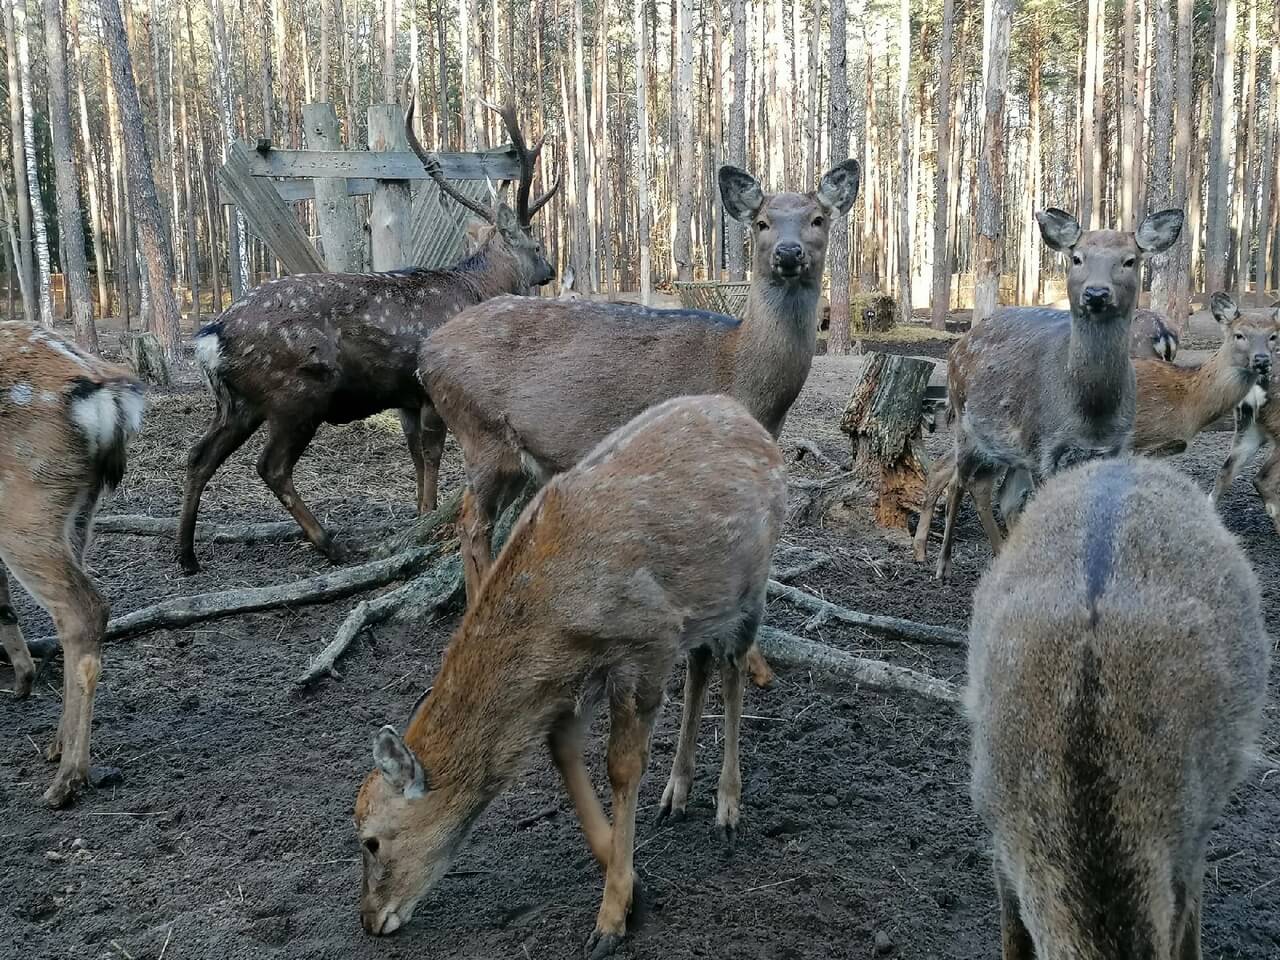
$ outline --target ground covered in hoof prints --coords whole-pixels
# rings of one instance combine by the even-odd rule
[[[120,782],[86,793],[67,811],[47,812],[38,801],[54,770],[40,756],[58,721],[61,667],[54,663],[29,702],[14,702],[7,665],[0,671],[0,958],[556,958],[577,956],[593,925],[603,883],[549,760],[541,755],[483,817],[453,871],[422,904],[410,925],[387,940],[366,937],[357,918],[360,865],[350,819],[356,789],[370,766],[370,735],[384,722],[400,724],[435,673],[457,613],[430,624],[376,628],[338,665],[344,677],[299,692],[291,681],[357,602],[353,600],[227,619],[110,644],[105,651],[93,733],[93,762],[122,768]],[[647,919],[619,951],[622,958],[990,958],[998,955],[998,927],[986,839],[969,805],[966,725],[952,708],[904,694],[874,692],[819,672],[782,669],[772,690],[748,689],[743,739],[744,796],[742,833],[732,856],[724,856],[711,830],[722,730],[718,693],[713,689],[702,725],[695,788],[686,822],[658,826],[652,823],[674,748],[683,675],[672,676],[643,791],[635,861],[649,900]],[[1206,958],[1280,958],[1280,725],[1269,707],[1258,763],[1212,836],[1204,909]],[[851,522],[787,528],[785,544],[827,552],[832,561],[800,578],[799,585],[853,608],[964,628],[988,549],[973,513],[966,511],[958,535],[955,583],[940,587],[912,560],[905,539],[886,538],[855,513]],[[118,615],[170,595],[277,582],[324,570],[326,564],[304,544],[198,546],[204,573],[179,577],[170,540],[102,534],[88,561]],[[298,489],[332,529],[410,516],[414,480],[395,417],[321,431],[299,470]],[[103,512],[176,516],[186,449],[207,423],[211,404],[191,386],[156,392],[124,486]],[[775,600],[768,624],[962,683],[965,665],[959,651],[885,640],[833,623],[806,628],[806,615]],[[811,439],[837,466],[849,456],[837,426],[857,360],[820,357],[783,439]],[[1233,488],[1223,510],[1259,572],[1271,632],[1280,638],[1280,543],[1249,484],[1252,468]],[[276,520],[285,515],[252,470],[260,437],[227,463],[207,491],[203,520]],[[1206,489],[1224,455],[1230,434],[1204,435],[1179,463]],[[14,590],[28,636],[47,635],[48,620]],[[603,789],[601,723],[588,746],[593,775]],[[451,440],[441,484],[446,493],[459,480],[459,457]],[[824,474],[808,457],[791,468],[797,477]]]

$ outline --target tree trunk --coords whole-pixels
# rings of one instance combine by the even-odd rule
[[[1025,302],[1036,304],[1040,299],[1041,259],[1041,236],[1033,213],[1040,207],[1042,190],[1041,125],[1041,82],[1042,50],[1038,25],[1028,37],[1028,89],[1029,109],[1027,167],[1024,180],[1025,190],[1022,206],[1024,228],[1021,249],[1023,260],[1022,295]]]
[[[1153,87],[1151,133],[1149,145],[1151,160],[1148,204],[1153,211],[1170,207],[1173,203],[1170,156],[1173,122],[1174,79],[1170,0],[1155,0],[1155,77]],[[1150,264],[1152,281],[1151,294],[1151,309],[1167,316],[1170,310],[1173,275],[1177,268],[1177,256],[1166,252],[1151,257]]]
[[[1259,180],[1260,192],[1257,238],[1254,265],[1254,275],[1259,291],[1267,289],[1268,244],[1272,239],[1272,216],[1276,202],[1276,157],[1280,144],[1280,2],[1275,2],[1270,59],[1269,131],[1263,132],[1264,150]],[[1272,255],[1280,263],[1280,248]]]
[[[877,231],[876,212],[880,174],[876,146],[874,117],[876,112],[875,69],[874,49],[864,21],[865,79],[864,107],[862,128],[863,154],[862,171],[865,181],[861,191],[863,195],[863,218],[861,232],[861,254],[860,285],[864,291],[876,288],[879,280],[879,235]]]
[[[188,286],[191,297],[193,326],[199,329],[201,316],[201,287],[198,254],[197,222],[198,190],[197,177],[193,176],[191,165],[192,147],[187,102],[186,66],[180,52],[176,59],[176,75],[178,91],[179,123],[181,162],[181,176],[186,189],[185,222],[187,261],[186,267]]]
[[[384,103],[390,104],[398,102],[397,92],[399,81],[396,64],[397,13],[396,0],[383,0],[383,27],[382,44],[383,62],[382,66]]]
[[[746,149],[747,59],[748,53],[746,30],[746,0],[730,0],[730,12],[733,36],[732,70],[733,74],[733,99],[729,119],[727,163],[742,168],[747,166]],[[725,233],[729,280],[741,280],[745,277],[746,257],[746,237],[743,225],[732,219],[725,221]],[[832,71],[836,69],[833,58]]]
[[[933,270],[931,304],[931,326],[936,330],[944,330],[950,303],[951,273],[948,238],[950,192],[953,188],[948,176],[948,170],[951,147],[950,136],[952,96],[951,75],[955,27],[955,0],[943,0],[942,23],[937,98],[935,205],[933,249]]]
[[[639,280],[642,304],[649,305],[652,289],[652,272],[650,246],[651,236],[651,205],[649,196],[650,178],[650,150],[647,101],[648,61],[645,25],[647,5],[643,0],[633,2],[633,30],[635,42],[636,70],[636,119],[639,142],[636,152],[637,228],[639,243]]]
[[[1167,305],[1169,309],[1167,315],[1180,335],[1185,329],[1189,314],[1191,279],[1191,252],[1195,232],[1192,226],[1198,219],[1192,220],[1188,187],[1193,139],[1192,134],[1196,124],[1192,91],[1192,80],[1194,61],[1193,38],[1194,0],[1178,0],[1178,19],[1176,39],[1175,103],[1176,119],[1174,132],[1173,203],[1183,209],[1189,219],[1169,257],[1176,265]]]
[[[143,123],[129,50],[117,0],[100,0],[104,39],[110,55],[113,81],[121,114],[126,154],[130,170],[129,185],[137,221],[136,225],[149,279],[152,313],[149,329],[158,336],[168,359],[177,360],[181,350],[181,336],[179,312],[174,298],[171,259],[166,245],[150,158],[143,136]]]
[[[1255,198],[1258,169],[1257,159],[1258,115],[1260,111],[1256,93],[1256,83],[1258,0],[1248,0],[1249,8],[1246,57],[1241,98],[1241,111],[1246,124],[1245,149],[1240,161],[1243,177],[1237,180],[1234,192],[1238,199],[1236,219],[1237,230],[1236,289],[1243,295],[1249,290],[1249,269],[1251,261],[1251,242],[1255,236]],[[1260,290],[1266,285],[1259,283]]]
[[[1097,24],[1102,14],[1103,0],[1088,0],[1085,27],[1085,57],[1081,105],[1082,113],[1080,203],[1079,222],[1086,231],[1093,226],[1095,197],[1100,187],[1097,178],[1100,168],[1098,136],[1097,91],[1101,84],[1099,60],[1103,52],[1097,42]]]
[[[37,269],[35,294],[39,305],[40,324],[49,329],[54,324],[49,244],[42,196],[39,183],[35,128],[35,112],[32,99],[27,0],[14,0],[14,25],[17,42],[18,68],[20,73],[23,129],[22,138],[26,161],[28,196],[31,208],[31,222],[33,234],[33,251]]]
[[[1216,0],[1212,120],[1209,155],[1206,244],[1205,249],[1205,282],[1207,291],[1223,291],[1226,286],[1226,262],[1229,244],[1229,219],[1232,201],[1228,188],[1236,129],[1234,113],[1234,58],[1236,11],[1236,0]]]
[[[577,183],[580,194],[574,225],[574,255],[577,263],[575,274],[580,285],[585,284],[587,289],[594,293],[598,289],[597,276],[597,265],[592,255],[592,225],[590,221],[590,203],[591,179],[588,134],[588,115],[585,87],[584,32],[584,19],[583,0],[573,0],[574,124],[576,133],[574,161],[577,169]]]
[[[1124,6],[1122,87],[1121,106],[1121,162],[1119,175],[1120,205],[1119,229],[1128,231],[1135,229],[1135,186],[1133,174],[1137,129],[1137,100],[1136,96],[1137,68],[1134,33],[1135,29],[1135,0],[1125,0]]]
[[[236,137],[233,116],[233,98],[230,73],[230,53],[228,47],[223,0],[210,0],[213,23],[212,35],[218,106],[221,115],[224,159]],[[228,266],[233,300],[244,294],[249,284],[246,232],[243,215],[237,207],[232,209],[228,218]],[[348,122],[354,125],[354,117],[349,117]]]
[[[70,71],[74,75],[77,95],[80,144],[83,158],[90,214],[89,221],[95,264],[95,276],[98,295],[98,308],[104,318],[109,315],[110,301],[105,240],[98,174],[93,141],[90,131],[87,99],[79,46],[79,0],[70,0],[68,8],[67,33],[70,44]]]
[[[604,292],[611,295],[615,292],[615,268],[612,235],[614,220],[610,190],[610,153],[607,121],[609,105],[608,74],[609,70],[608,45],[608,4],[600,3],[598,10],[597,49],[596,53],[597,71],[593,88],[593,97],[596,101],[595,158],[596,166],[599,249],[600,256],[601,286]]]
[[[692,32],[690,0],[676,0],[678,11],[679,56],[676,77],[677,120],[679,135],[679,146],[676,219],[673,246],[673,253],[678,279],[685,282],[692,279],[692,249],[691,226],[694,184],[694,146],[692,106],[694,94],[692,84]]]
[[[44,0],[44,27],[49,89],[50,122],[60,234],[60,247],[65,293],[71,306],[76,341],[82,347],[95,355],[99,350],[85,260],[85,244],[79,194],[79,183],[75,166],[68,87],[68,77],[61,0]]]
[[[911,46],[910,0],[900,0],[899,41],[899,155],[898,159],[899,179],[897,249],[898,253],[897,290],[903,324],[910,323],[912,316],[912,267],[910,258],[913,221],[911,217],[912,197],[911,185],[912,180],[911,128],[909,86]]]
[[[1004,131],[1004,106],[1008,69],[1011,11],[1011,0],[990,0],[990,16],[984,43],[988,68],[984,83],[984,119],[982,153],[978,166],[978,202],[975,249],[975,289],[973,319],[978,322],[988,319],[996,309],[999,289],[1005,156]]]
[[[845,0],[831,0],[829,68],[830,72],[829,116],[829,164],[833,166],[843,160],[848,152],[849,130],[849,94],[847,78],[847,13]],[[831,227],[828,257],[830,277],[828,352],[835,355],[848,354],[850,345],[850,270],[849,241],[850,221],[847,215],[836,215]],[[865,178],[869,174],[865,169],[861,172]]]
[[[21,95],[22,83],[19,73],[18,43],[16,38],[15,13],[21,3],[25,13],[25,0],[8,0],[4,4],[4,14],[6,38],[8,93],[14,186],[14,196],[18,226],[18,248],[16,269],[23,305],[25,319],[29,323],[36,323],[39,309],[36,294],[36,282],[32,243],[32,218],[24,135],[23,101]]]

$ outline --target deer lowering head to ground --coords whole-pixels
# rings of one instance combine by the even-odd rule
[[[118,484],[124,472],[127,442],[140,428],[144,402],[141,387],[129,372],[92,357],[54,334],[18,323],[0,323],[0,640],[15,671],[15,693],[20,699],[30,695],[35,669],[10,601],[5,568],[51,616],[64,651],[64,680],[60,726],[46,756],[61,763],[43,799],[51,806],[64,806],[88,777],[91,721],[108,606],[86,574],[82,562],[100,497]]]
[[[1120,454],[1131,446],[1135,405],[1135,377],[1129,354],[1130,327],[1140,285],[1142,258],[1170,248],[1180,233],[1184,214],[1176,209],[1148,215],[1136,232],[1082,231],[1074,216],[1053,208],[1036,214],[1046,245],[1070,257],[1067,279],[1070,312],[1038,307],[1005,309],[964,335],[951,349],[948,364],[948,396],[953,423],[956,476],[947,487],[947,513],[936,576],[948,578],[955,516],[964,490],[971,490],[988,537],[996,551],[1003,539],[992,512],[991,489],[1000,471],[1021,471],[1034,485],[1063,468],[1094,457]]]
[[[724,757],[716,804],[716,822],[723,837],[731,842],[738,826],[741,788],[739,745],[744,659],[763,614],[770,558],[785,515],[786,481],[784,460],[769,433],[735,400],[718,396],[677,398],[654,406],[607,437],[574,467],[550,480],[525,509],[448,648],[431,690],[415,709],[403,736],[386,726],[374,737],[374,766],[356,800],[355,824],[363,850],[362,924],[369,933],[388,934],[407,923],[419,902],[445,873],[486,806],[518,776],[528,755],[545,743],[570,795],[591,851],[606,873],[604,896],[587,950],[594,959],[610,954],[624,935],[635,884],[632,858],[638,788],[647,766],[651,734],[670,672],[681,655],[688,653],[681,731],[660,813],[684,814],[690,788],[704,696],[711,668],[719,665],[725,703]],[[602,810],[582,757],[582,742],[594,704],[607,701],[610,717],[607,766],[613,796],[612,826]]]
[[[656,402],[682,394],[725,393],[738,399],[776,438],[808,374],[817,341],[817,313],[830,223],[848,211],[858,193],[859,165],[851,159],[825,174],[815,192],[766,194],[754,178],[735,167],[723,167],[718,178],[726,212],[751,226],[754,245],[751,286],[743,320],[691,310],[660,310],[629,304],[500,298],[463,312],[427,339],[421,353],[421,378],[443,419],[461,444],[469,487],[461,528],[468,597],[474,597],[490,564],[492,523],[528,477],[543,480],[572,466],[605,435]],[[753,653],[752,676],[757,683],[768,683],[767,665]]]
[[[1275,375],[1274,368],[1280,361],[1280,345],[1272,343],[1272,374],[1251,389],[1236,409],[1234,434],[1230,452],[1218,475],[1212,497],[1217,502],[1240,471],[1269,440],[1272,450],[1252,483],[1263,501],[1265,510],[1280,535],[1280,376]],[[1271,323],[1280,328],[1280,307],[1271,313]]]
[[[417,378],[417,350],[428,333],[467,306],[503,293],[522,293],[549,282],[555,274],[531,229],[532,217],[549,200],[559,183],[535,202],[529,199],[541,141],[530,149],[519,131],[513,107],[500,111],[523,168],[514,211],[501,202],[491,211],[455,190],[441,175],[437,160],[422,149],[413,132],[411,108],[405,125],[409,142],[440,189],[489,223],[475,251],[451,268],[371,274],[298,275],[272,281],[246,295],[195,335],[196,355],[215,400],[214,421],[189,453],[185,496],[178,535],[178,560],[188,574],[200,569],[194,551],[194,528],[203,490],[220,465],[266,421],[269,436],[257,464],[259,474],[317,548],[336,561],[341,551],[294,489],[293,469],[322,423],[348,423],[388,409],[398,409],[416,473],[418,511],[427,512],[436,506],[438,467],[447,433]]]
[[[1240,547],[1187,476],[1159,461],[1124,457],[1089,464],[1051,480],[1033,499],[974,596],[966,705],[972,722],[972,793],[977,810],[993,834],[995,878],[1001,913],[1004,960],[1033,958],[1199,960],[1201,897],[1208,835],[1246,769],[1246,756],[1257,734],[1266,692],[1269,652],[1256,580]]]
[[[1131,328],[1130,345],[1130,356],[1135,359],[1141,358],[1148,359],[1152,357],[1169,362],[1175,360],[1180,344],[1180,337],[1163,315],[1151,310],[1141,308],[1136,310]]]

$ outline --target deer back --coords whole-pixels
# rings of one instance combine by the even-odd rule
[[[1191,480],[1157,460],[1121,458],[1091,463],[1053,478],[1033,499],[974,596],[966,702],[973,724],[973,797],[994,836],[998,872],[1020,896],[1023,916],[1040,952],[1049,957],[1172,956],[1168,939],[1182,922],[1177,912],[1200,887],[1207,834],[1241,775],[1259,723],[1266,686],[1269,645],[1262,623],[1257,582],[1240,547]]]

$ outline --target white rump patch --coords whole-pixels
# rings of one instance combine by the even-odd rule
[[[124,433],[128,436],[132,436],[140,431],[145,407],[145,397],[142,390],[126,384],[122,384],[113,387],[123,420]]]
[[[81,430],[88,444],[90,455],[96,454],[99,450],[113,442],[116,432],[118,410],[115,397],[110,389],[96,389],[90,396],[74,400],[70,407],[70,415],[73,422]]]
[[[220,367],[223,357],[219,336],[215,331],[195,338],[194,350],[197,361],[207,375],[212,376]]]

